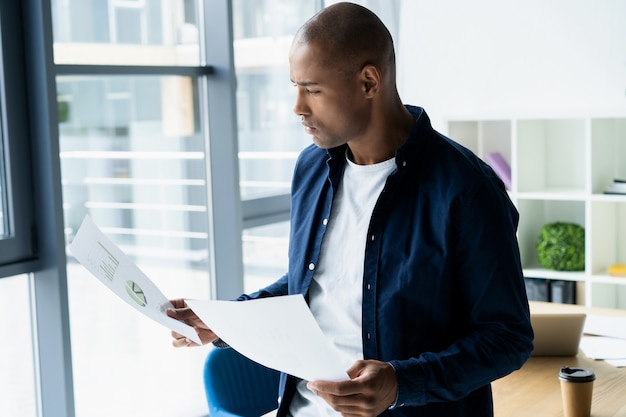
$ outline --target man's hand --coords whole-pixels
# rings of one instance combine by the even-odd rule
[[[198,334],[203,345],[212,342],[218,338],[200,319],[187,305],[183,299],[169,300],[174,307],[174,309],[168,309],[166,312],[168,316],[180,321],[193,327]],[[172,343],[174,347],[193,346],[199,346],[198,344],[188,339],[184,336],[172,330],[171,334],[174,339]]]
[[[361,360],[354,363],[347,372],[351,380],[339,382],[319,381],[312,381],[307,384],[308,388],[323,399],[335,410],[345,417],[349,416],[370,417],[378,416],[396,401],[398,388],[395,371],[391,365],[385,362],[370,360]]]

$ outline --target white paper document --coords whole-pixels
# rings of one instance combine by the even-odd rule
[[[615,367],[626,367],[626,359],[606,359],[605,362]]]
[[[584,333],[617,338],[626,339],[626,316],[614,316],[594,314],[588,314],[587,317],[584,328]]]
[[[77,260],[90,272],[117,295],[133,307],[145,315],[166,327],[179,333],[199,344],[202,344],[194,328],[166,315],[166,310],[174,307],[156,286],[112,241],[106,237],[94,223],[89,216],[86,216],[70,246],[70,250]]]
[[[351,366],[353,361],[340,351],[325,337],[314,318],[302,295],[291,295],[244,301],[216,301],[186,300],[187,304],[201,319],[209,327],[222,339],[241,354],[267,367],[281,371],[308,381],[316,380],[340,381],[349,379],[346,371]]]
[[[580,343],[580,349],[584,352],[587,357],[594,359],[609,359],[613,360],[618,359],[626,359],[626,340],[617,338],[597,336],[583,336]]]

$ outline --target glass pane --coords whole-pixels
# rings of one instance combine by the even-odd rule
[[[244,269],[244,291],[247,293],[253,292],[274,282],[287,271],[288,261],[288,248],[289,222],[280,222],[269,225],[245,229],[242,238],[243,243]]]
[[[299,119],[292,112],[296,92],[289,80],[288,53],[292,38],[297,30],[316,10],[316,0],[234,0],[233,6],[235,61],[237,77],[237,98],[241,193],[243,199],[288,193],[294,164],[299,151],[311,142],[310,138],[304,133]]]
[[[64,207],[67,243],[71,242],[85,214],[89,214],[98,226],[170,297],[209,298],[209,267],[205,141],[198,123],[196,85],[189,77],[153,77],[105,76],[99,77],[58,77],[57,85],[60,114],[60,138]],[[70,257],[68,263],[69,295],[75,394],[77,416],[148,415],[157,417],[205,415],[207,409],[202,380],[202,366],[207,353],[205,348],[178,350],[172,347],[169,331],[141,315],[120,300]]]
[[[32,336],[30,318],[28,275],[21,275],[0,279],[0,341],[0,370],[0,416],[9,416],[32,417],[36,416],[35,383],[33,363]]]
[[[200,60],[199,35],[197,19],[198,13],[198,0],[171,0],[167,1],[145,0],[52,0],[54,51],[55,64],[145,65],[190,66],[199,65]]]

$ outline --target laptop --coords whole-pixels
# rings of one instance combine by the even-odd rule
[[[531,322],[534,333],[534,349],[530,356],[572,356],[577,355],[586,317],[585,313],[531,313]]]

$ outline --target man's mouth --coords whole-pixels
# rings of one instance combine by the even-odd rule
[[[303,122],[302,121],[303,128],[304,126],[304,131],[308,134],[313,135],[316,131],[317,129],[314,127],[310,125]]]

